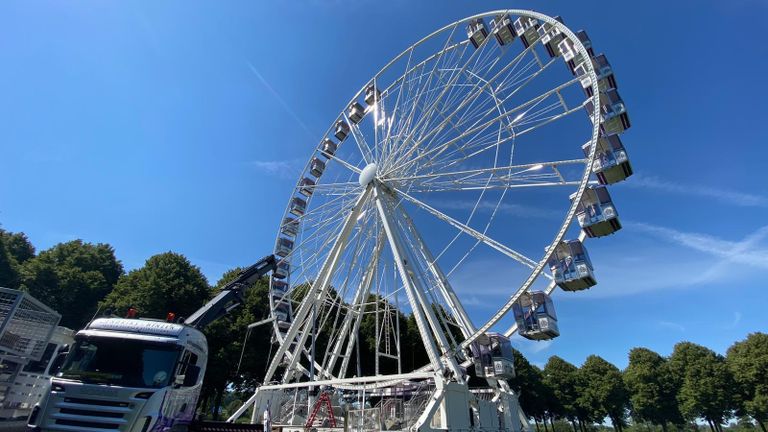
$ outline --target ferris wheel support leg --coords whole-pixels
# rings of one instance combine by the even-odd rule
[[[446,276],[435,260],[430,250],[425,244],[421,235],[415,227],[411,218],[402,208],[398,209],[406,222],[410,230],[413,232],[419,248],[423,253],[426,260],[427,260],[429,269],[433,272],[439,288],[442,295],[453,312],[458,319],[464,338],[468,337],[474,333],[476,329],[463,306],[456,295]]]
[[[326,377],[330,378],[336,363],[341,353],[345,340],[349,334],[347,349],[343,358],[341,369],[338,375],[340,377],[344,377],[351,353],[353,347],[356,342],[357,331],[360,324],[371,285],[375,275],[375,264],[380,254],[383,244],[383,237],[379,236],[373,258],[369,264],[360,287],[356,293],[353,302],[353,312],[346,315],[342,324],[342,328],[338,336],[332,353],[325,368]],[[350,334],[350,327],[353,329]]]
[[[299,336],[298,340],[295,345],[296,351],[292,356],[283,381],[290,379],[296,366],[309,333],[307,329],[307,319],[314,305],[324,300],[332,277],[349,238],[360,214],[364,203],[371,194],[373,188],[369,186],[361,194],[345,221],[341,231],[317,276],[316,280],[311,285],[286,335],[284,343],[280,345],[271,362],[264,378],[264,382],[269,382],[276,371],[292,342]],[[300,336],[298,332],[304,328]],[[314,298],[314,301],[306,300]]]
[[[426,349],[428,355],[434,371],[442,372],[446,369],[441,361],[441,356],[449,352],[449,345],[431,306],[424,297],[424,291],[416,286],[417,280],[409,274],[410,266],[405,259],[408,255],[402,244],[399,234],[392,225],[391,216],[385,207],[385,203],[388,199],[379,186],[374,185],[374,197],[377,209],[383,225],[399,273]],[[463,375],[454,357],[449,355],[444,358],[449,368],[456,378],[461,380]],[[435,341],[440,349],[439,353]]]

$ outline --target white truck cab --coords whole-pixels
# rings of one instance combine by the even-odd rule
[[[90,432],[113,431],[130,432],[169,431],[185,431],[193,420],[207,362],[208,348],[205,336],[198,330],[187,325],[155,320],[120,318],[98,318],[75,335],[75,340],[60,370],[51,380],[51,390],[34,409],[28,423],[28,431],[67,431]]]

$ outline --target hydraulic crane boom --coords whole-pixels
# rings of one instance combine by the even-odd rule
[[[240,272],[236,278],[221,289],[220,293],[206,304],[185,320],[185,324],[198,329],[202,329],[212,322],[220,318],[239,306],[244,302],[243,296],[245,289],[260,278],[276,268],[276,260],[273,254],[263,258],[251,266]]]

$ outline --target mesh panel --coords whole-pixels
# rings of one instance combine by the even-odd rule
[[[59,314],[27,294],[23,292],[0,287],[0,351],[4,351],[5,353],[35,360],[39,360],[44,352],[49,338],[61,318]]]

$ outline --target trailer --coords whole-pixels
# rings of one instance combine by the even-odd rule
[[[54,368],[58,353],[73,341],[73,330],[58,326],[61,316],[55,311],[27,293],[7,288],[0,288],[0,420],[7,421],[26,419],[35,405],[47,391],[51,373]]]

